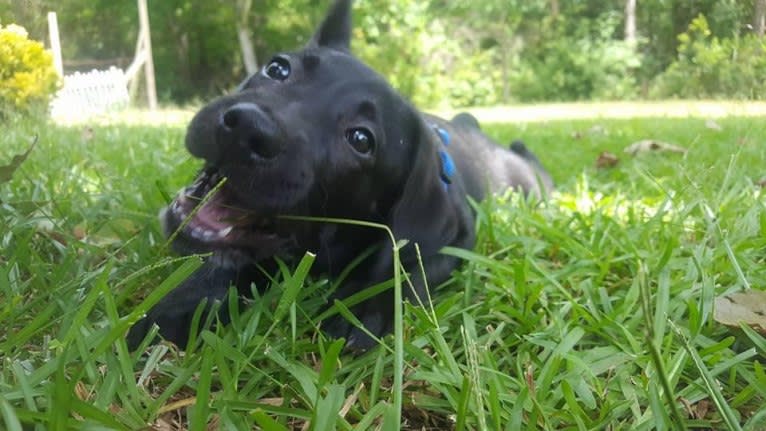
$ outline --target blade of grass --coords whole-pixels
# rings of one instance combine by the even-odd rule
[[[463,431],[466,426],[469,404],[470,406],[471,395],[473,392],[471,381],[468,376],[464,376],[459,394],[459,402],[456,414],[456,418],[455,431]]]
[[[13,408],[10,404],[1,393],[0,396],[0,411],[2,414],[6,429],[9,431],[23,431],[21,424]]]
[[[641,297],[641,302],[647,333],[647,347],[649,351],[651,361],[654,366],[656,375],[662,388],[673,422],[679,430],[687,430],[686,422],[680,412],[672,386],[671,386],[663,359],[656,342],[656,334],[652,319],[651,293],[648,281],[648,270],[645,262],[639,262],[638,267],[639,268],[636,281],[639,285],[639,289]]]
[[[341,385],[331,385],[326,389],[327,395],[319,399],[314,408],[314,418],[312,421],[312,429],[319,431],[328,431],[335,430],[337,422],[340,418],[338,414],[345,400],[345,387]]]
[[[189,422],[190,426],[190,431],[202,431],[207,429],[207,422],[210,412],[210,403],[214,355],[210,349],[204,349],[202,352],[202,360],[199,372],[199,378],[196,387],[196,398]]]
[[[315,259],[315,255],[311,253],[307,252],[301,260],[292,275],[283,285],[285,289],[277,305],[274,315],[275,325],[282,320],[289,310],[289,308],[293,305]]]
[[[252,416],[255,420],[259,427],[260,427],[265,431],[288,431],[288,428],[287,428],[275,420],[270,417],[267,413],[262,410],[257,410],[252,413]]]
[[[697,351],[691,344],[689,340],[674,322],[670,321],[668,322],[675,333],[677,338],[681,340],[682,344],[691,357],[696,367],[702,378],[708,393],[730,430],[740,431],[742,429],[738,418],[726,400],[713,376],[710,372]]]

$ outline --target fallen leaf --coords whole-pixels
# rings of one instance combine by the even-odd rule
[[[170,422],[164,418],[160,417],[153,424],[150,429],[154,431],[174,431],[178,429],[172,423],[172,418]]]
[[[91,393],[90,392],[85,385],[85,384],[80,381],[78,381],[75,385],[74,391],[76,396],[82,401],[88,401],[90,398]]]
[[[359,394],[364,388],[364,383],[360,383],[360,384],[357,388],[354,393],[347,398],[339,412],[339,416],[344,419],[350,410],[356,403],[358,399]]]
[[[606,168],[610,168],[615,166],[619,163],[619,159],[616,155],[612,153],[607,151],[602,151],[599,155],[596,161],[596,167],[601,169]]]
[[[85,239],[87,235],[87,231],[84,225],[80,224],[73,228],[72,234],[76,239],[81,241],[81,240]]]
[[[704,399],[695,404],[683,397],[680,397],[678,400],[683,404],[685,409],[687,413],[690,418],[702,420],[706,417],[709,410],[709,402]]]
[[[209,420],[207,425],[206,428],[208,431],[213,431],[220,430],[221,428],[221,419],[219,415],[214,414]]]
[[[634,143],[625,148],[624,152],[628,153],[634,156],[642,153],[655,152],[671,152],[685,154],[688,150],[685,148],[665,142],[656,140],[646,139]]]
[[[723,131],[723,127],[715,121],[711,119],[709,119],[705,122],[705,126],[709,129],[717,131]]]
[[[195,396],[187,398],[172,402],[163,406],[158,409],[159,413],[167,413],[186,408],[195,404],[197,400]]]
[[[525,371],[525,377],[526,383],[528,388],[533,395],[536,391],[536,387],[534,377],[534,370],[532,365],[528,365],[526,370]]]
[[[577,130],[571,133],[570,135],[572,139],[581,139],[588,135],[604,135],[608,134],[607,128],[601,125],[597,124],[592,126],[585,132]]]
[[[730,327],[738,327],[742,324],[746,324],[762,334],[766,335],[766,291],[750,290],[749,291],[736,293],[716,298],[715,303],[714,318],[717,322]]]
[[[82,136],[83,141],[89,141],[93,139],[94,134],[94,130],[91,126],[88,126],[84,127],[81,134]]]
[[[19,167],[27,158],[36,145],[38,139],[36,136],[30,147],[22,154],[17,155],[13,157],[10,164],[4,166],[0,165],[0,183],[4,183],[10,181],[12,177],[15,172]]]
[[[710,406],[708,401],[703,399],[704,400],[701,400],[697,403],[695,415],[697,419],[702,420],[706,418],[709,411]]]

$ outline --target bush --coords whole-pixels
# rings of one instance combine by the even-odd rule
[[[727,98],[766,99],[766,39],[759,38],[752,34],[738,37],[719,39],[712,34],[707,20],[702,14],[692,21],[686,32],[678,36],[679,41],[678,58],[660,75],[655,80],[649,96],[656,98]]]
[[[641,64],[642,59],[635,45],[613,37],[614,29],[617,25],[619,16],[614,14],[606,14],[579,27],[573,23],[568,23],[564,17],[544,22],[540,37],[524,49],[518,65],[511,75],[511,85],[514,97],[523,102],[537,101],[605,100],[634,98],[639,93],[635,73]]]
[[[46,51],[41,43],[28,39],[26,29],[17,25],[11,24],[4,27],[0,25],[0,117],[7,117],[13,113],[28,114],[44,112],[47,108],[51,98],[60,85],[59,77],[53,66],[52,55]]]
[[[496,65],[493,50],[479,50],[461,43],[450,31],[454,30],[449,24],[439,20],[430,20],[428,14],[428,3],[409,0],[371,0],[366,2],[358,2],[355,8],[355,32],[352,48],[357,55],[374,69],[386,77],[392,86],[420,107],[437,108],[487,105],[497,102],[497,89],[501,74]]]

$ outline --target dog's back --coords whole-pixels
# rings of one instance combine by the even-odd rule
[[[450,137],[450,143],[446,148],[461,175],[468,194],[475,200],[480,200],[489,194],[502,193],[511,188],[528,195],[541,196],[547,195],[553,188],[553,180],[534,154],[521,141],[515,141],[508,150],[491,139],[480,129],[478,121],[468,113],[460,113],[450,121],[429,115],[425,116],[426,121],[444,130]]]

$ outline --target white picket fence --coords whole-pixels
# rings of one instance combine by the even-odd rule
[[[117,111],[126,108],[129,104],[128,81],[126,74],[121,68],[111,67],[107,70],[95,70],[85,73],[76,72],[65,76],[63,86],[51,103],[51,114],[54,119],[62,121],[82,120],[100,114]]]

